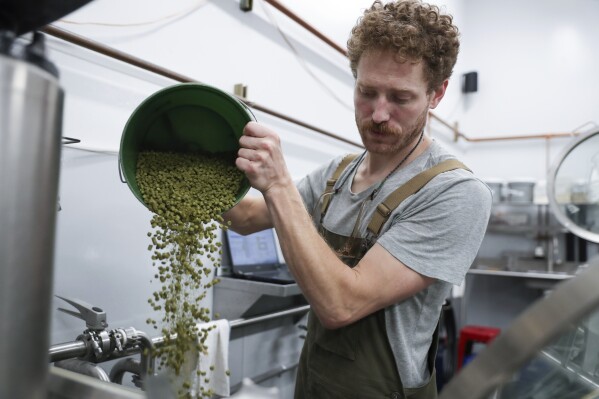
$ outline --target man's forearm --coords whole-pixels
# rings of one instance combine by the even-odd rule
[[[245,197],[235,206],[222,215],[226,222],[230,222],[230,228],[237,233],[245,235],[273,227],[270,217],[263,198],[259,197]]]
[[[356,277],[351,268],[342,263],[317,232],[295,186],[277,189],[265,193],[265,198],[271,218],[276,229],[283,254],[290,269],[316,314],[324,325],[330,327],[337,327],[344,324],[351,313],[351,308],[347,302],[348,294],[352,282]]]

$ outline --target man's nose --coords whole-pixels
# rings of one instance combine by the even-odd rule
[[[389,105],[385,98],[378,98],[375,103],[372,115],[372,119],[374,123],[378,124],[389,121],[390,113],[388,107]]]

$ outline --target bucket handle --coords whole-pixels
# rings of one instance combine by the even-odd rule
[[[257,119],[251,109],[245,102],[240,100],[239,102],[247,109],[252,116],[255,122]]]
[[[120,152],[119,151],[118,162],[118,166],[119,176],[122,183],[127,183],[127,182],[124,177],[124,175],[122,169],[122,161]]]

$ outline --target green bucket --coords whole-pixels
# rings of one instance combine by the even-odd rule
[[[119,155],[119,166],[121,173],[121,180],[126,183],[136,198],[147,207],[143,200],[136,179],[137,160],[139,152],[148,150],[168,152],[200,153],[225,156],[233,162],[239,146],[238,141],[242,134],[244,126],[255,118],[248,107],[236,98],[214,87],[195,83],[185,83],[168,87],[153,94],[142,102],[133,112],[125,125],[121,139]],[[250,188],[249,182],[245,177],[236,195],[236,203],[243,198]]]

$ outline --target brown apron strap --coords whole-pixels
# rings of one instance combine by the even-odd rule
[[[426,170],[418,174],[389,195],[385,199],[382,203],[378,205],[374,214],[368,226],[369,231],[378,236],[382,227],[392,213],[400,204],[404,200],[411,195],[417,192],[436,176],[442,173],[460,168],[470,171],[466,166],[456,159],[451,159],[442,162],[433,167]]]
[[[326,188],[323,194],[323,199],[321,207],[321,218],[323,218],[328,208],[331,197],[330,193],[333,193],[334,186],[342,173],[345,169],[359,154],[347,154],[341,161],[337,167],[331,178],[327,180]]]

